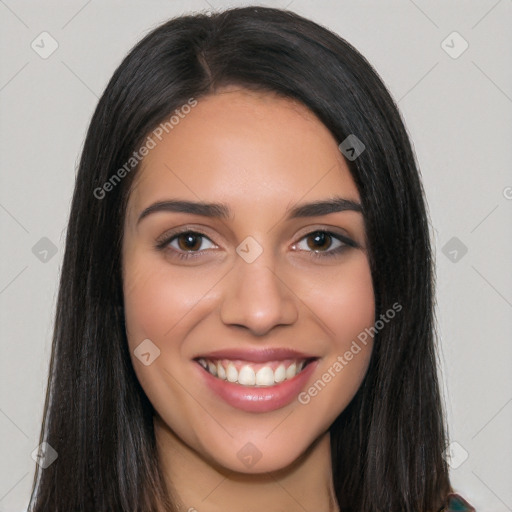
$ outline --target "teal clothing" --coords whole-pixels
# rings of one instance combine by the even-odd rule
[[[446,504],[444,508],[438,512],[476,512],[474,507],[473,507],[465,500],[459,495],[455,493],[450,493],[447,498]]]

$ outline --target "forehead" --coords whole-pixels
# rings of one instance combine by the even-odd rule
[[[335,139],[325,125],[304,105],[294,100],[271,93],[251,91],[231,86],[214,95],[198,99],[197,104],[180,117],[178,122],[158,139],[154,137],[156,144],[143,160],[133,185],[128,208],[139,210],[151,202],[168,199],[169,196],[197,200],[221,201],[232,204],[234,210],[258,206],[285,206],[301,199],[321,199],[334,194],[357,201],[359,197],[357,189]]]

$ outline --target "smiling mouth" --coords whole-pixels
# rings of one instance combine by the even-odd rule
[[[270,361],[263,363],[256,363],[240,360],[218,359],[209,359],[201,357],[194,359],[202,368],[213,376],[220,380],[226,381],[248,387],[271,387],[292,379],[304,370],[306,366],[318,358],[289,359],[274,361]]]

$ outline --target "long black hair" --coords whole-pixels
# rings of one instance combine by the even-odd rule
[[[377,73],[357,50],[333,32],[288,10],[248,6],[209,14],[186,15],[165,22],[142,39],[119,65],[100,99],[87,132],[73,196],[60,283],[47,392],[40,441],[49,443],[59,455],[51,465],[35,472],[30,512],[107,511],[157,511],[159,503],[175,511],[172,490],[166,489],[159,469],[153,426],[153,409],[136,377],[130,358],[124,323],[121,260],[124,214],[136,168],[125,165],[156,127],[193,98],[196,102],[227,84],[274,93],[301,101],[322,121],[339,143],[354,134],[366,147],[359,157],[347,161],[362,200],[368,244],[368,254],[375,294],[376,319],[398,302],[403,310],[377,334],[367,374],[355,397],[331,426],[333,483],[339,506],[345,512],[427,512],[439,510],[450,487],[444,454],[446,434],[437,376],[433,266],[424,193],[410,142],[396,105]]]

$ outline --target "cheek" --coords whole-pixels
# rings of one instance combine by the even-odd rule
[[[126,330],[131,359],[137,377],[148,398],[159,413],[169,418],[174,427],[186,434],[186,430],[183,418],[190,418],[197,415],[197,402],[183,400],[183,386],[179,383],[187,382],[187,388],[192,396],[199,396],[199,390],[189,381],[187,364],[183,364],[186,335],[210,306],[204,297],[215,282],[215,277],[211,271],[207,277],[199,268],[185,269],[172,268],[167,262],[141,251],[125,258],[123,286]],[[146,338],[152,341],[160,351],[158,357],[147,366],[138,361],[134,351]],[[169,403],[180,404],[170,410]]]
[[[373,347],[373,339],[368,335],[366,330],[374,326],[375,318],[375,305],[374,292],[370,269],[366,257],[362,252],[349,259],[327,278],[317,280],[315,288],[308,292],[309,305],[323,325],[326,334],[330,339],[329,353],[322,362],[314,381],[299,397],[299,401],[311,413],[322,419],[323,427],[327,428],[346,407],[359,389],[367,370]]]
[[[354,339],[366,328],[373,326],[375,319],[375,305],[374,292],[371,274],[366,255],[360,251],[352,254],[343,265],[341,265],[331,272],[326,272],[315,281],[315,286],[307,291],[308,300],[311,308],[322,322],[327,333],[334,340],[339,349],[342,349]],[[314,277],[309,276],[310,283]]]
[[[185,269],[171,272],[169,264],[156,262],[152,259],[140,257],[126,262],[124,294],[126,329],[130,345],[142,339],[149,338],[164,344],[166,340],[171,338],[176,339],[176,333],[181,331],[190,320],[189,314],[192,310],[196,313],[207,305],[203,297],[211,286],[212,275],[208,276],[198,269]]]

